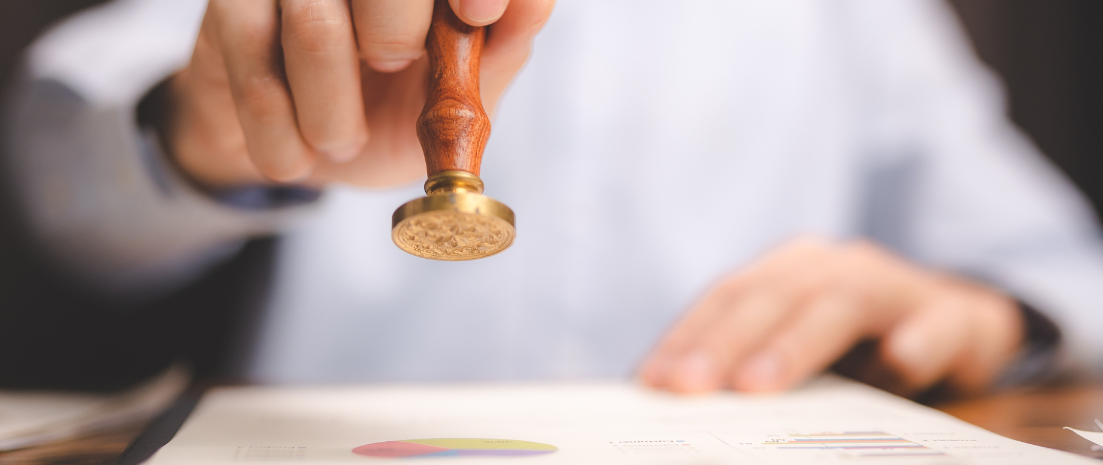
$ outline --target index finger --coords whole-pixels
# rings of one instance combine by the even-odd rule
[[[752,264],[748,269],[728,279],[713,289],[670,331],[644,365],[641,374],[644,381],[656,387],[667,387],[685,391],[706,391],[718,388],[730,366],[744,357],[772,333],[794,307],[824,279],[820,264],[828,259],[828,249],[819,241],[801,241],[797,240]]]
[[[872,325],[866,314],[867,310],[856,297],[844,291],[832,290],[810,299],[803,307],[795,312],[789,324],[782,328],[751,356],[734,368],[730,375],[730,383],[733,388],[743,391],[770,391],[786,389],[799,383],[826,368],[869,332]]]
[[[318,153],[326,155],[335,162],[344,162],[356,157],[367,142],[368,130],[361,93],[359,65],[350,14],[345,0],[282,0],[282,39],[287,79],[291,90],[298,123],[303,137]]]
[[[301,136],[295,117],[294,106],[280,66],[278,32],[278,9],[275,0],[242,2],[237,0],[211,1],[209,7],[217,17],[215,29],[221,52],[225,60],[231,90],[250,156],[261,173],[276,181],[298,181],[306,178],[313,168],[316,156]]]

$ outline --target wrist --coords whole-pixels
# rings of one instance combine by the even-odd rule
[[[195,130],[185,122],[194,120],[186,113],[193,110],[187,103],[193,101],[180,81],[180,72],[158,84],[140,101],[137,113],[138,122],[155,141],[150,141],[160,149],[159,166],[177,173],[180,178],[198,191],[204,193],[220,203],[240,209],[261,210],[295,206],[316,201],[320,195],[319,189],[296,186],[277,186],[263,180],[260,176],[236,175],[231,176],[226,169],[213,170],[219,166],[204,162],[200,155],[215,153],[215,146],[199,136],[200,132]]]

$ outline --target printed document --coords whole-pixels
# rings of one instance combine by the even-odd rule
[[[463,464],[797,464],[840,463],[883,464],[1094,464],[1090,459],[1014,441],[953,418],[948,415],[858,383],[829,375],[787,393],[755,395],[730,392],[690,397],[658,392],[631,383],[302,387],[246,387],[214,390],[205,397],[172,441],[152,458],[150,464],[238,464],[242,462],[292,462],[306,464],[346,464],[429,463],[438,465]]]

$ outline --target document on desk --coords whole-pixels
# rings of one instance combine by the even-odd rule
[[[630,383],[352,387],[250,387],[213,390],[201,402],[175,437],[148,462],[154,465],[277,462],[344,464],[426,463],[438,464],[806,464],[829,463],[893,464],[1094,464],[1092,460],[1007,439],[942,413],[858,383],[836,377],[824,377],[794,391],[775,395],[722,394],[686,397],[652,391]]]

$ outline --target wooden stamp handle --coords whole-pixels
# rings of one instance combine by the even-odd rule
[[[429,177],[446,170],[457,170],[479,175],[482,155],[490,133],[490,121],[482,106],[479,90],[479,73],[480,59],[485,38],[485,28],[469,26],[456,16],[447,0],[436,0],[433,17],[426,44],[430,65],[430,75],[428,99],[417,123],[417,134],[423,148]]]

